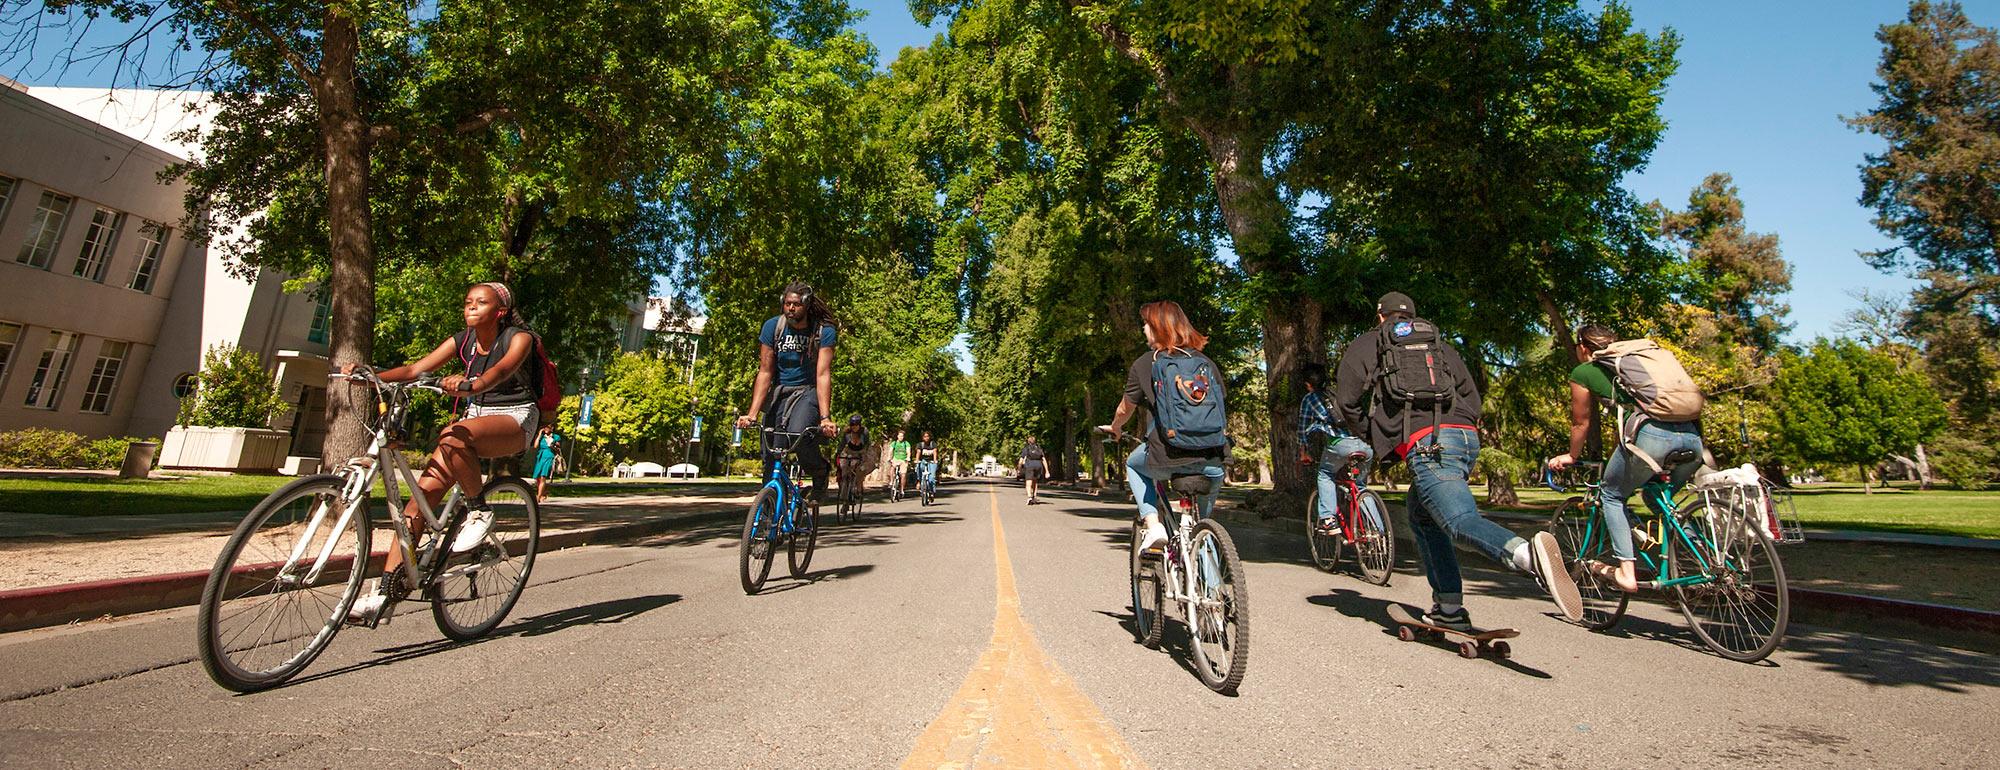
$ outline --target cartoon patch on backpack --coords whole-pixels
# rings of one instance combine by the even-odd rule
[[[1396,337],[1408,337],[1413,331],[1413,326],[1411,322],[1407,321],[1400,321],[1394,325],[1392,334]]]

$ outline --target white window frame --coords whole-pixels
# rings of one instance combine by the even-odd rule
[[[102,207],[95,207],[81,249],[78,254],[72,274],[101,284],[112,253],[125,221],[125,213]]]
[[[80,412],[96,414],[110,414],[113,405],[116,389],[123,365],[131,350],[131,343],[122,341],[106,339],[101,341],[99,352],[86,385]],[[116,356],[111,354],[115,346]]]
[[[166,246],[171,239],[172,229],[166,225],[145,219],[139,228],[140,238],[134,269],[125,288],[149,294],[157,277]]]
[[[59,407],[61,394],[67,383],[67,375],[80,345],[81,335],[77,333],[50,329],[44,350],[28,389],[28,397],[24,404],[30,408],[54,411]],[[53,381],[50,383],[50,371],[53,370]],[[60,361],[55,360],[60,354]]]
[[[30,224],[30,234],[17,255],[16,262],[40,269],[48,269],[57,250],[68,218],[74,208],[75,198],[50,190],[44,190]],[[50,206],[57,204],[61,206],[60,211]]]
[[[10,176],[0,175],[0,219],[3,219],[15,192],[19,189],[20,183],[19,179]]]
[[[18,349],[26,330],[24,326],[20,324],[5,322],[0,322],[0,386],[4,386],[7,372],[10,370],[13,356]]]

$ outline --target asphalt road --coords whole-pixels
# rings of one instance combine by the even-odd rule
[[[1783,649],[1764,665],[1737,664],[1706,653],[1669,608],[1642,602],[1620,632],[1598,635],[1561,622],[1528,583],[1469,562],[1473,613],[1481,624],[1519,627],[1512,661],[1464,660],[1446,647],[1398,642],[1388,630],[1387,602],[1427,603],[1427,586],[1408,561],[1387,589],[1311,569],[1296,537],[1242,526],[1235,533],[1248,565],[1252,632],[1250,672],[1237,698],[1209,693],[1174,653],[1136,646],[1127,627],[1126,506],[1059,494],[1028,508],[1017,486],[950,485],[931,509],[912,502],[873,508],[862,524],[830,529],[805,582],[774,576],[762,595],[745,597],[737,583],[733,528],[715,527],[616,546],[594,546],[542,555],[531,587],[499,634],[472,644],[446,643],[421,608],[376,631],[345,631],[299,680],[273,691],[239,697],[214,686],[195,662],[192,610],[0,636],[0,766],[325,767],[388,761],[398,767],[496,766],[861,767],[1148,765],[1153,767],[1518,766],[1688,765],[1993,766],[2000,762],[2000,659],[1977,653],[1797,626]]]

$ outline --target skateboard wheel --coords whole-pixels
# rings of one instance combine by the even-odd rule
[[[1461,642],[1459,646],[1459,654],[1463,657],[1469,659],[1475,659],[1479,657],[1480,649],[1478,645],[1472,642]]]
[[[1408,626],[1403,627],[1399,627],[1397,631],[1397,635],[1400,640],[1406,642],[1411,642],[1416,641],[1417,637],[1416,632]]]
[[[1503,659],[1511,657],[1511,647],[1506,641],[1497,641],[1491,644],[1491,650],[1496,657]]]

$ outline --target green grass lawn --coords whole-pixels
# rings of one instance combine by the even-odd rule
[[[241,475],[237,476],[196,476],[162,479],[75,478],[71,479],[0,479],[0,511],[82,516],[171,514],[247,510],[274,489],[293,480],[289,477]]]

